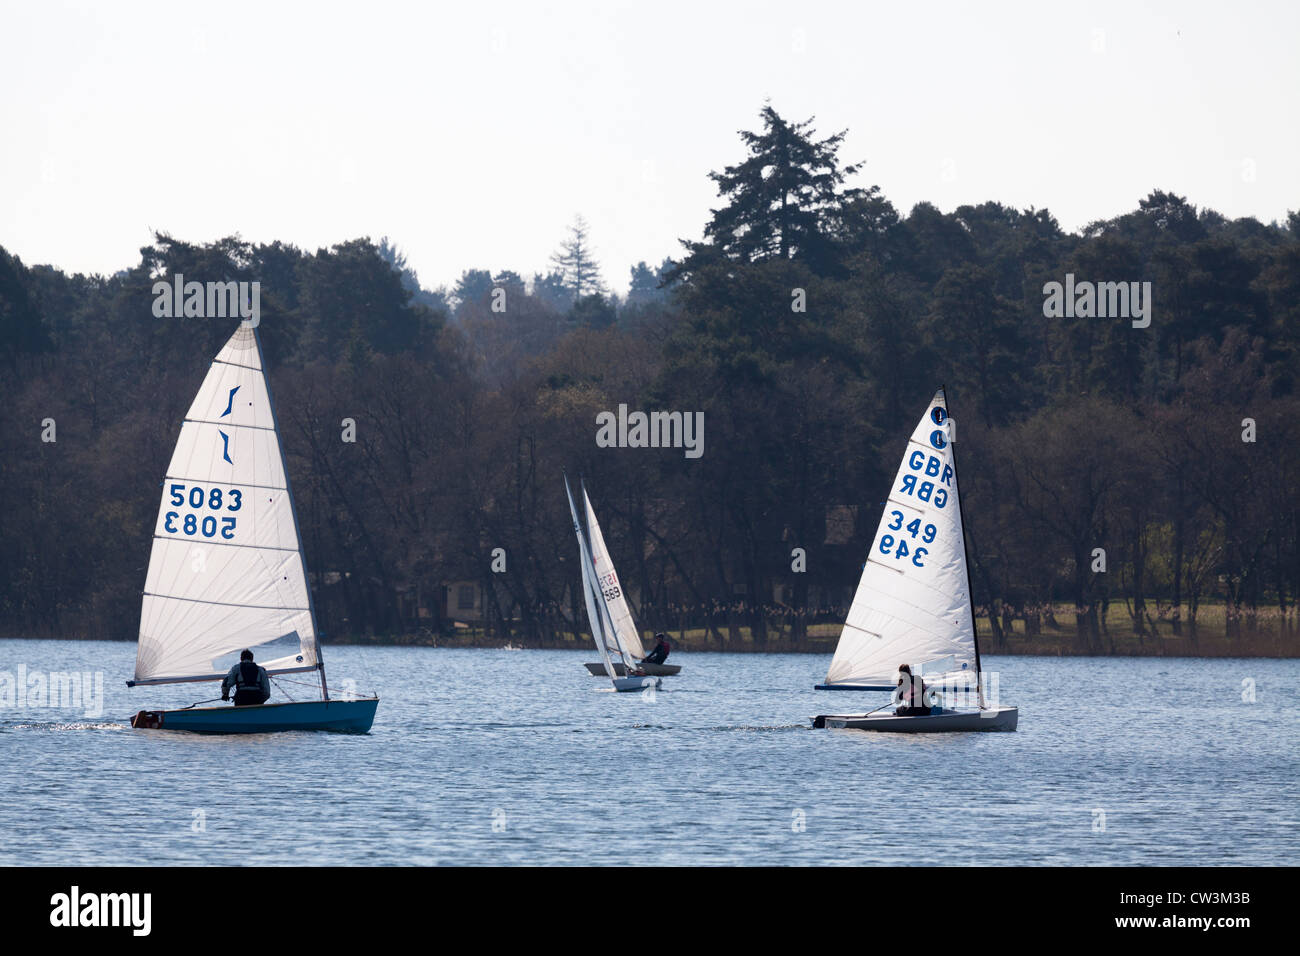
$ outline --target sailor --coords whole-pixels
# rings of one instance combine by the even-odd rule
[[[926,690],[923,679],[919,676],[913,677],[909,664],[902,664],[899,668],[899,677],[897,689],[899,704],[895,712],[897,716],[928,716],[931,712],[930,706],[925,706]]]
[[[228,700],[230,688],[235,687],[234,706],[262,704],[270,697],[270,686],[269,677],[264,667],[254,664],[254,656],[251,650],[245,649],[240,654],[240,662],[232,667],[222,682],[222,700]]]
[[[668,656],[671,648],[669,642],[665,633],[660,632],[655,635],[656,639],[656,644],[652,651],[643,659],[643,663],[658,664],[662,664]]]

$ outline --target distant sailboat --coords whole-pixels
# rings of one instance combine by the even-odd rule
[[[592,559],[596,576],[597,588],[602,597],[619,644],[639,663],[639,667],[649,676],[670,676],[680,672],[681,666],[644,662],[645,651],[623,589],[620,583],[584,483],[581,488]],[[587,663],[587,670],[594,676],[605,676],[604,663]],[[617,676],[626,676],[626,668],[622,659],[611,659]],[[607,639],[607,655],[618,654],[618,647]]]
[[[141,712],[132,719],[132,727],[219,733],[255,733],[286,730],[369,731],[377,708],[378,698],[330,699],[294,506],[256,330],[242,323],[215,359],[184,420],[165,479],[144,591],[135,673],[128,686],[222,680],[243,648],[255,649],[269,675],[318,672],[321,699]]]
[[[583,585],[584,600],[593,638],[602,660],[601,665],[616,691],[633,691],[652,685],[661,685],[661,678],[645,674],[638,676],[628,676],[629,672],[638,669],[638,665],[614,624],[607,599],[598,581],[597,568],[588,534],[579,517],[566,475],[565,489],[579,546],[579,561]],[[587,500],[587,514],[589,519],[594,518]]]
[[[966,557],[964,530],[945,391],[941,388],[912,434],[895,479],[824,684],[816,685],[819,690],[894,690],[900,665],[906,664],[930,686],[975,690],[980,705],[974,709],[945,709],[927,716],[898,717],[891,712],[854,715],[820,715],[813,725],[890,731],[1015,730],[1017,708],[985,707],[980,677],[980,659]]]

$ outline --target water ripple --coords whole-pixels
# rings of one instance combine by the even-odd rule
[[[615,694],[581,667],[591,655],[568,652],[328,647],[331,684],[378,688],[382,699],[371,735],[292,734],[221,737],[130,730],[124,718],[86,717],[83,709],[0,709],[0,733],[5,734],[0,864],[649,864],[1272,864],[1300,862],[1300,835],[1293,793],[1300,771],[1300,662],[1269,660],[991,658],[1004,702],[1021,706],[1020,729],[1014,734],[895,735],[811,730],[808,714],[876,708],[880,696],[815,693],[828,661],[817,656],[681,654],[684,670],[655,694]],[[104,671],[104,715],[184,705],[199,696],[191,686],[125,689],[136,649],[129,643],[0,641],[0,669]],[[1132,688],[1157,688],[1153,700],[1133,701]],[[1257,704],[1241,699],[1245,678],[1254,682]]]

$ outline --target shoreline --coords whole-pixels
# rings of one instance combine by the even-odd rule
[[[999,646],[988,637],[981,640],[981,653],[991,656],[1097,657],[1104,658],[1163,657],[1218,659],[1225,658],[1300,659],[1300,635],[1276,631],[1227,637],[1222,634],[1190,636],[1157,636],[1115,635],[1113,647],[1079,648],[1072,634],[1062,633],[1026,638],[1016,633]],[[507,640],[477,632],[442,634],[426,632],[389,635],[355,636],[322,640],[322,646],[427,647],[465,649],[563,650],[588,653],[597,657],[589,635],[566,633],[562,638],[531,642],[518,638]],[[669,635],[675,653],[782,654],[833,656],[838,639],[838,633],[827,635],[809,635],[798,641],[780,635],[758,643],[747,635],[725,638],[720,644],[717,638]],[[82,637],[7,634],[0,637],[7,640],[48,640],[136,642],[136,637]],[[1112,640],[1103,634],[1102,641],[1109,645]]]
[[[1261,635],[1248,638],[1199,637],[1194,644],[1188,637],[1148,637],[1141,643],[1127,641],[1112,648],[1082,649],[1075,646],[1073,637],[1057,636],[1032,640],[1011,637],[1001,646],[981,640],[980,653],[991,656],[1111,657],[1260,658],[1300,659],[1300,642],[1290,635]],[[532,649],[590,651],[594,660],[596,653],[590,636],[535,642],[517,639],[510,641],[479,635],[436,635],[431,638],[424,635],[412,634],[386,638],[361,637],[330,641],[325,645],[414,646],[484,649]],[[758,643],[747,637],[724,641],[721,645],[715,640],[680,640],[670,634],[674,653],[702,652],[736,654],[799,654],[833,656],[838,640],[837,634],[830,637],[808,637],[801,641],[778,638]]]

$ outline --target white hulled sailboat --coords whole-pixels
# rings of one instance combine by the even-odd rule
[[[598,589],[606,605],[609,619],[618,638],[618,645],[624,647],[645,673],[652,676],[668,676],[678,674],[682,668],[678,665],[658,664],[644,661],[646,654],[636,625],[586,489],[584,481],[581,487],[590,550]],[[586,664],[588,671],[594,676],[605,676],[604,662]],[[617,676],[625,676],[626,668],[622,659],[610,656]],[[618,655],[617,645],[606,643],[608,655]]]
[[[819,690],[894,690],[903,664],[930,686],[975,694],[979,707],[960,709],[933,708],[929,716],[897,716],[891,711],[852,715],[821,715],[814,718],[814,726],[900,731],[974,730],[1015,730],[1017,708],[985,706],[977,635],[969,581],[961,505],[945,390],[940,388],[912,434],[895,479],[824,684],[816,685]]]
[[[593,638],[601,658],[601,666],[616,691],[631,691],[662,683],[659,677],[637,672],[642,669],[628,646],[611,613],[611,603],[618,610],[614,597],[622,597],[619,589],[602,590],[588,527],[584,528],[576,507],[568,481],[565,475],[565,489],[579,546],[579,561],[582,577],[584,600]],[[595,521],[583,487],[586,514],[590,523]],[[629,611],[627,615],[627,627],[631,620]]]

